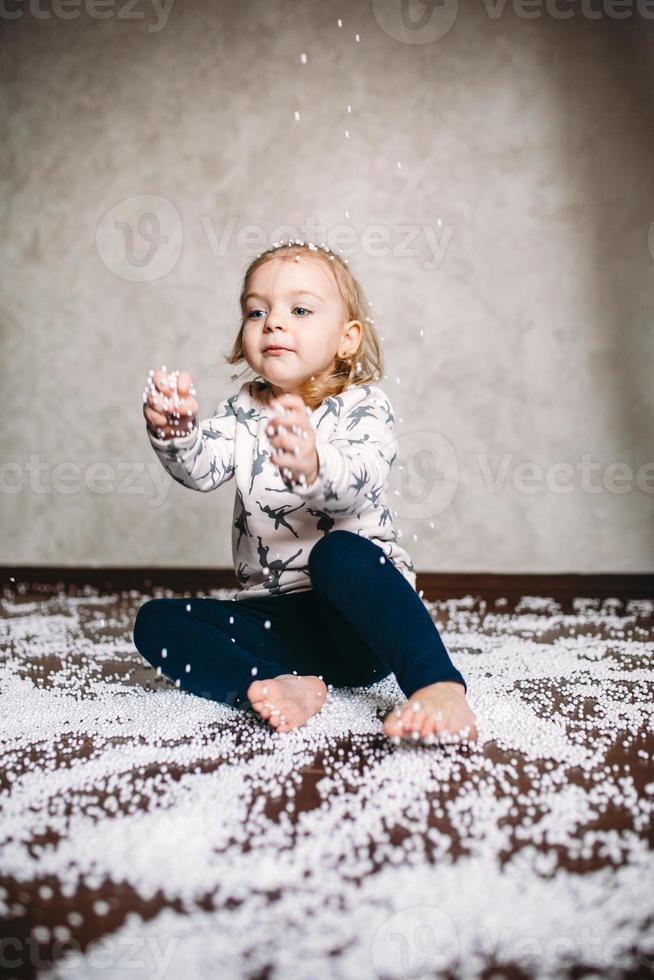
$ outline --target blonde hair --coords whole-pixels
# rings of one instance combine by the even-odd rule
[[[368,315],[368,304],[362,288],[343,260],[325,246],[318,246],[310,242],[290,241],[274,244],[251,262],[245,273],[240,296],[241,316],[241,325],[231,351],[224,359],[230,364],[237,364],[245,360],[242,340],[246,314],[245,301],[251,276],[264,263],[275,257],[290,258],[303,255],[323,264],[334,278],[346,310],[346,321],[355,320],[361,322],[362,332],[358,347],[345,358],[336,357],[335,369],[327,379],[315,376],[306,380],[301,388],[300,395],[313,412],[327,397],[337,395],[352,385],[371,383],[381,380],[384,374],[381,345],[372,320]],[[260,375],[253,374],[250,380],[259,379],[265,381]],[[238,373],[231,376],[233,381],[239,377]],[[251,370],[248,365],[244,372]]]

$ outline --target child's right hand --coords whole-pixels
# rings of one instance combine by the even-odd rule
[[[143,395],[143,413],[149,430],[156,438],[169,439],[187,435],[195,426],[199,406],[194,396],[196,392],[189,372],[167,372],[163,368],[149,372]]]

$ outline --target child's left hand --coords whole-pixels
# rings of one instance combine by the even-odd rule
[[[309,420],[309,410],[299,395],[285,393],[270,401],[271,410],[280,409],[271,419],[265,430],[273,447],[272,461],[280,467],[280,472],[303,485],[310,485],[317,479],[319,468],[319,461],[316,448],[315,432]]]

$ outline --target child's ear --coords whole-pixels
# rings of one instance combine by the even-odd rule
[[[344,333],[351,335],[352,339],[358,342],[363,332],[363,328],[361,322],[358,320],[350,320],[346,325]],[[351,330],[352,327],[358,327],[358,329]]]

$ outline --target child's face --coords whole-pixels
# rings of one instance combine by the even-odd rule
[[[256,269],[250,278],[245,301],[243,344],[245,358],[252,369],[270,382],[273,394],[296,393],[307,379],[333,370],[336,355],[354,351],[359,343],[361,328],[359,321],[346,321],[346,310],[334,279],[320,262],[301,255],[298,262],[292,257],[274,257]],[[287,349],[280,353],[267,352],[266,348],[273,343]]]

